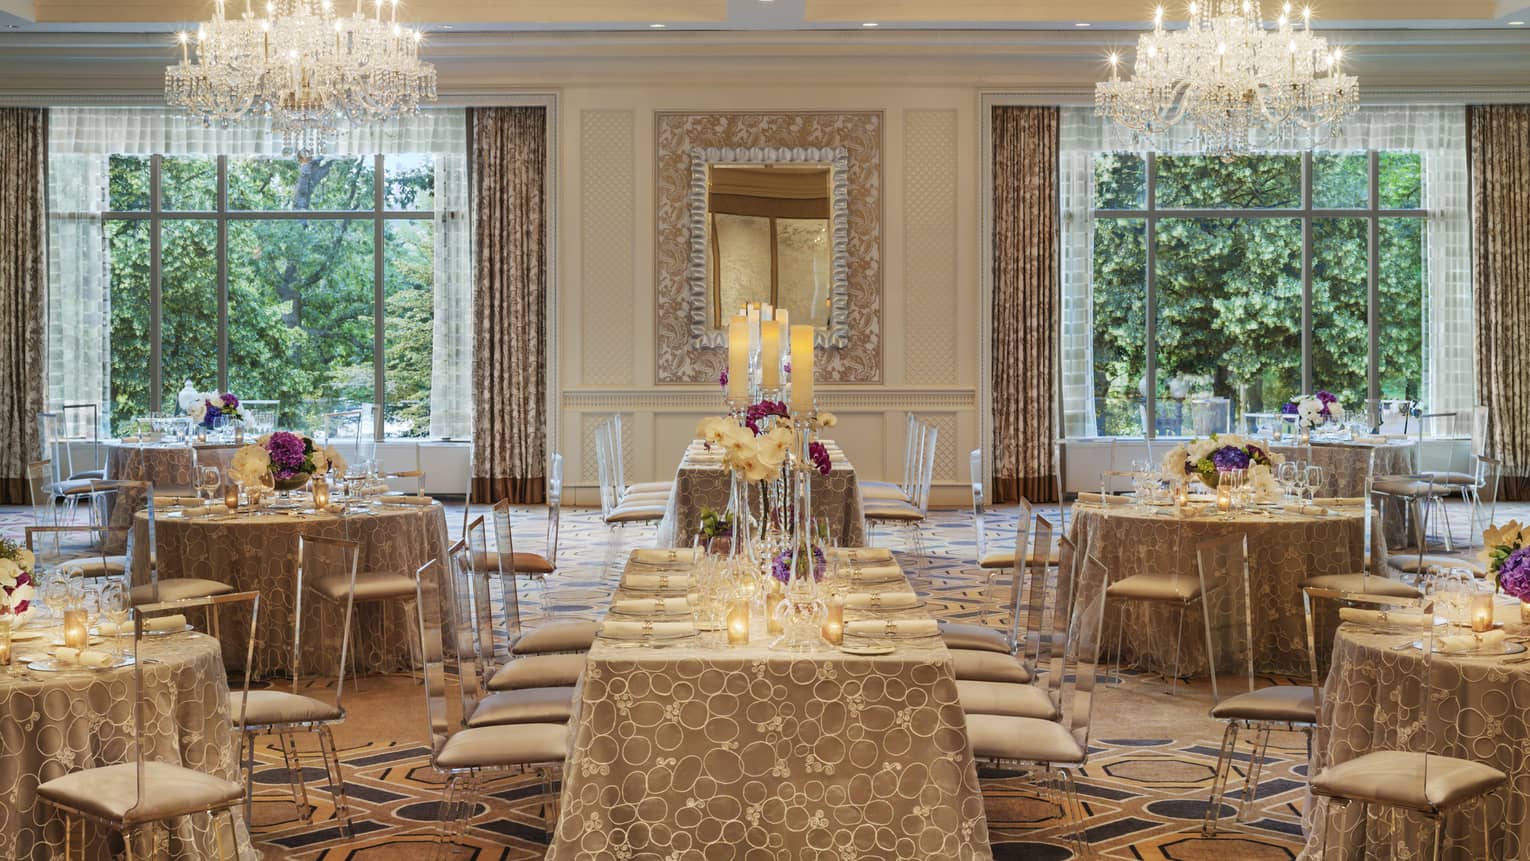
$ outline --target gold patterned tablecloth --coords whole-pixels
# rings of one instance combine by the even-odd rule
[[[1362,564],[1363,508],[1338,509],[1326,516],[1306,516],[1284,513],[1240,513],[1227,520],[1216,514],[1180,520],[1170,509],[1114,505],[1108,510],[1089,504],[1074,505],[1070,532],[1080,558],[1093,553],[1106,567],[1112,582],[1137,574],[1173,575],[1198,581],[1197,547],[1201,542],[1242,534],[1248,538],[1251,603],[1254,608],[1255,667],[1261,671],[1303,673],[1308,671],[1305,625],[1300,584],[1311,576],[1359,572]],[[1104,644],[1113,651],[1119,630],[1125,659],[1153,672],[1169,673],[1174,667],[1176,641],[1180,642],[1180,675],[1203,676],[1207,671],[1204,621],[1197,602],[1185,610],[1181,631],[1178,605],[1123,600],[1108,603]],[[1377,536],[1373,536],[1373,553],[1385,553]]]
[[[859,658],[831,648],[801,656],[772,650],[758,612],[750,645],[734,647],[693,644],[667,648],[596,640],[577,691],[558,827],[547,856],[550,861],[613,859],[922,859],[948,861],[991,858],[982,798],[948,651],[938,638],[902,641],[891,655]],[[929,618],[922,608],[878,617]],[[906,591],[906,580],[882,588]]]
[[[1336,632],[1332,667],[1323,690],[1313,772],[1378,749],[1421,750],[1482,762],[1508,774],[1509,782],[1486,800],[1487,831],[1482,831],[1482,810],[1470,807],[1449,817],[1444,858],[1453,861],[1530,859],[1530,662],[1483,657],[1433,656],[1429,702],[1421,712],[1421,653],[1415,649],[1392,648],[1412,638],[1402,634],[1380,634],[1345,624]],[[1415,816],[1405,821],[1372,807],[1363,827],[1359,804],[1344,810],[1314,797],[1306,808],[1304,824],[1308,835],[1308,854],[1314,858],[1326,835],[1329,859],[1377,861],[1399,857],[1403,847],[1426,852],[1432,832]],[[1396,732],[1407,716],[1415,742],[1400,746]],[[1410,724],[1422,714],[1423,724]]]
[[[1321,497],[1363,497],[1374,454],[1374,467],[1376,476],[1407,475],[1416,471],[1415,459],[1417,444],[1410,440],[1399,440],[1381,444],[1346,442],[1314,442],[1311,446],[1301,447],[1288,442],[1271,444],[1271,450],[1289,459],[1303,458],[1325,470],[1324,488],[1313,495]],[[1408,543],[1404,513],[1388,500],[1380,506],[1388,547],[1402,547]]]
[[[289,673],[294,629],[295,588],[300,535],[351,539],[360,542],[359,572],[393,573],[409,576],[431,559],[445,559],[449,544],[444,510],[438,502],[426,506],[392,505],[347,515],[263,512],[259,514],[188,519],[173,511],[156,515],[157,562],[161,579],[193,577],[229,583],[241,590],[260,591],[262,598],[255,662],[257,676]],[[411,603],[390,601],[357,604],[354,650],[362,672],[389,672],[410,667],[416,635]],[[303,663],[306,672],[335,673],[340,643],[342,608],[308,594],[304,600],[305,612],[322,613],[318,626],[309,623],[304,630]],[[220,631],[229,654],[243,654],[245,625],[225,624]],[[146,515],[138,514],[139,556],[146,543]]]
[[[698,528],[703,507],[725,512],[729,503],[731,483],[729,473],[715,460],[697,454],[693,445],[686,453],[678,469],[666,516],[660,526],[658,543],[660,547],[690,547]],[[865,546],[866,538],[862,503],[855,469],[831,441],[824,440],[832,455],[831,472],[826,476],[815,473],[812,478],[812,506],[815,519],[831,525],[835,542],[840,546],[855,547]],[[758,508],[758,491],[752,491],[752,499]]]
[[[106,444],[105,477],[116,480],[152,481],[158,491],[191,490],[194,486],[191,451],[189,447],[152,444],[138,445],[134,443],[112,442]],[[202,466],[215,466],[225,471],[240,446],[230,443],[206,443],[195,445],[197,465]]]
[[[24,662],[43,655],[46,647],[17,642],[18,664],[0,671],[0,843],[0,858],[46,861],[64,856],[64,818],[36,797],[37,785],[76,770],[133,761],[133,668],[55,673],[28,670]],[[232,781],[241,781],[237,742],[228,710],[228,685],[218,644],[212,637],[193,633],[144,639],[139,656],[144,660],[146,759],[176,763]],[[203,815],[172,820],[167,857],[177,859],[216,859],[219,853],[211,818]],[[105,831],[90,827],[86,858],[111,859]],[[235,812],[240,859],[256,859],[239,809]]]

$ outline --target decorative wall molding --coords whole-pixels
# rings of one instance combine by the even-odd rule
[[[561,409],[572,412],[721,412],[724,408],[720,391],[714,386],[705,388],[617,389],[584,387],[562,391]],[[833,387],[821,387],[817,393],[820,406],[830,411],[859,412],[915,411],[920,412],[975,410],[979,403],[978,391],[971,388],[875,387]]]
[[[875,383],[882,379],[881,301],[882,183],[883,114],[879,111],[844,112],[658,112],[655,117],[655,153],[656,383],[663,384],[714,382],[727,360],[721,349],[696,349],[692,344],[689,293],[691,154],[695,148],[722,147],[844,148],[848,156],[849,205],[848,230],[848,344],[842,349],[823,349],[817,364],[818,377],[825,382]]]
[[[957,238],[958,112],[954,109],[918,109],[903,112],[904,341],[904,379],[912,384],[936,384],[957,378],[957,309],[953,298],[957,292]]]
[[[580,112],[581,259],[582,296],[580,325],[584,381],[609,384],[629,384],[636,381],[633,359],[636,347],[629,306],[622,298],[631,295],[635,256],[635,112],[630,110],[600,109]]]

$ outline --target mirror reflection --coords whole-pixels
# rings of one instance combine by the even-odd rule
[[[713,326],[721,326],[728,311],[753,303],[766,303],[789,311],[791,320],[827,327],[831,301],[831,166],[819,164],[713,164],[708,166],[706,278]]]

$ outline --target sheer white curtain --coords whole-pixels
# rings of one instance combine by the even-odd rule
[[[1457,106],[1401,106],[1363,108],[1324,149],[1331,151],[1388,150],[1421,152],[1424,172],[1423,207],[1427,210],[1426,233],[1427,269],[1424,401],[1433,411],[1459,411],[1468,418],[1474,401],[1471,307],[1470,206],[1467,166],[1465,108]],[[1089,108],[1065,108],[1061,115],[1060,150],[1062,229],[1062,348],[1063,430],[1068,437],[1094,436],[1096,425],[1093,367],[1092,272],[1094,159],[1098,153],[1120,151],[1121,137]]]
[[[193,118],[159,109],[119,108],[57,108],[50,113],[49,201],[50,205],[49,344],[50,402],[106,402],[109,394],[107,374],[110,346],[110,264],[102,215],[107,206],[108,159],[113,155],[282,156],[280,142],[260,127],[208,127]],[[434,308],[430,434],[434,437],[468,438],[471,434],[472,291],[465,112],[461,110],[431,110],[387,123],[342,131],[332,155],[431,154],[435,167]]]

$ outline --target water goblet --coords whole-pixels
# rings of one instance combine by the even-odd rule
[[[215,493],[221,485],[222,479],[221,470],[215,466],[198,467],[196,485],[200,498],[207,502],[215,502]]]
[[[1305,468],[1306,485],[1309,502],[1320,493],[1324,483],[1325,475],[1324,469],[1320,466],[1314,465],[1310,465]]]

